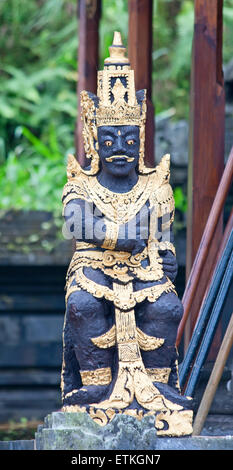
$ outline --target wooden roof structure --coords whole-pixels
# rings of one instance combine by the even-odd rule
[[[224,82],[222,68],[223,0],[194,0],[194,10],[195,14],[193,38],[190,104],[190,135],[188,177],[188,199],[186,275],[188,279],[207,221],[224,169],[224,138],[225,104]],[[152,75],[152,18],[153,0],[128,0],[128,54],[132,67],[135,72],[135,81],[136,89],[146,88],[148,95],[147,104],[148,108],[146,130],[146,144],[145,161],[149,166],[154,165],[154,136],[156,131],[154,127],[154,109],[151,101]],[[96,79],[99,62],[98,52],[99,44],[99,24],[101,12],[101,0],[79,0],[79,65],[78,96],[83,89],[96,93]],[[188,345],[196,320],[202,299],[212,272],[223,235],[223,223],[221,215],[217,228],[213,237],[210,251],[199,281],[195,297],[186,327],[185,340]],[[85,164],[85,157],[82,144],[80,116],[78,111],[76,139],[76,146],[78,158],[81,164]]]

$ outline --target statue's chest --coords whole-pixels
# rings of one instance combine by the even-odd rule
[[[132,190],[126,193],[116,193],[109,190],[98,183],[97,178],[87,182],[87,189],[89,198],[99,210],[103,214],[112,221],[117,223],[124,224],[130,221],[142,208],[150,197],[153,189],[153,179],[148,177],[144,178],[139,178],[138,183],[134,186]]]

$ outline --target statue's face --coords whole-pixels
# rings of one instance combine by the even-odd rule
[[[139,144],[140,146],[139,130],[139,126],[102,126],[98,128],[98,134],[99,154],[103,170],[115,176],[126,176],[137,166],[139,158]]]

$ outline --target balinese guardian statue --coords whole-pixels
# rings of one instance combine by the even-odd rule
[[[154,169],[146,167],[144,161],[146,106],[146,90],[135,91],[134,77],[119,33],[115,33],[109,56],[105,61],[104,70],[98,72],[98,87],[97,96],[85,91],[81,93],[84,144],[86,155],[90,160],[90,167],[82,168],[73,155],[69,157],[67,171],[68,181],[64,188],[63,200],[66,229],[75,239],[76,247],[67,272],[66,289],[66,311],[63,335],[62,391],[63,411],[88,413],[99,425],[106,425],[117,413],[130,415],[140,419],[149,414],[155,416],[155,426],[158,435],[179,436],[192,434],[191,400],[181,395],[179,384],[177,354],[175,345],[177,330],[183,311],[182,304],[177,295],[174,285],[177,270],[177,266],[172,230],[174,215],[174,202],[172,189],[169,183],[170,165],[169,155],[165,155]]]

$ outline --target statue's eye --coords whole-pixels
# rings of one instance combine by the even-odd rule
[[[132,139],[128,139],[130,140],[127,140],[127,144],[130,145],[132,145],[136,142]]]
[[[112,146],[112,141],[110,140],[106,140],[104,143],[105,145],[109,147]]]

